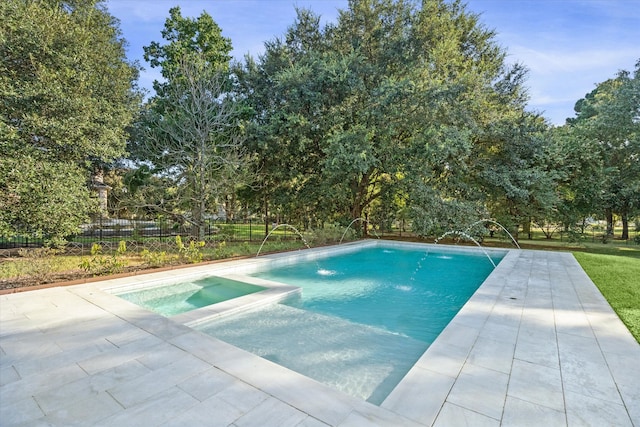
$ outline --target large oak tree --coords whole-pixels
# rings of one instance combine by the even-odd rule
[[[116,21],[107,11],[103,1],[95,0],[63,1],[59,0],[7,0],[0,3],[0,142],[0,233],[5,234],[44,235],[56,240],[74,232],[95,207],[91,199],[88,183],[92,167],[97,162],[110,162],[124,153],[127,136],[126,129],[138,109],[140,100],[135,84],[139,70],[125,59],[125,46]]]

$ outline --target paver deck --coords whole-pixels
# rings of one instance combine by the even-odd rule
[[[512,250],[504,259],[380,407],[352,397],[167,318],[142,309],[102,290],[107,286],[184,273],[180,270],[75,286],[0,295],[0,426],[80,425],[117,426],[437,426],[640,426],[640,347],[570,253]],[[190,268],[189,273],[209,270],[221,265]]]

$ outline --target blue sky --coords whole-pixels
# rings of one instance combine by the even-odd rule
[[[640,0],[466,0],[468,10],[481,14],[481,23],[497,32],[496,41],[509,53],[508,62],[522,62],[529,70],[528,87],[530,96],[529,109],[543,114],[551,124],[562,125],[567,117],[574,117],[573,107],[576,101],[592,90],[596,84],[614,76],[621,69],[632,71],[640,56]],[[247,52],[255,57],[262,52],[264,42],[284,34],[295,18],[295,6],[311,8],[326,21],[335,22],[339,9],[347,9],[348,0],[106,0],[109,11],[121,21],[121,31],[129,43],[128,56],[130,60],[138,60],[145,69],[141,74],[140,86],[151,89],[151,82],[159,77],[159,71],[149,67],[142,57],[142,47],[153,41],[163,42],[160,34],[171,7],[179,4],[183,16],[195,18],[206,10],[221,28],[224,35],[231,39],[234,49],[231,55],[240,60]]]

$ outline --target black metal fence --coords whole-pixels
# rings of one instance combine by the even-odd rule
[[[156,221],[138,221],[119,219],[103,219],[96,222],[84,225],[78,234],[67,236],[66,240],[72,245],[124,240],[142,243],[146,241],[170,242],[175,240],[177,235],[188,241],[190,234],[190,227]],[[204,229],[204,241],[253,241],[265,239],[265,223],[252,220],[230,221],[217,220],[208,221]],[[39,238],[31,236],[0,236],[0,249],[39,247],[44,246],[48,238],[44,237]],[[292,235],[293,231],[283,228],[281,233],[285,238]]]

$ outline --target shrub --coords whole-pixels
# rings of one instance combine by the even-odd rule
[[[142,258],[145,264],[151,267],[162,267],[167,265],[171,263],[172,257],[168,255],[166,251],[154,252],[150,251],[146,248],[141,251],[140,255]]]
[[[352,227],[345,231],[345,228],[337,224],[330,224],[323,227],[324,228],[315,229],[310,232],[308,240],[315,245],[321,245],[329,243],[339,242],[344,233],[344,241],[353,240],[356,236],[356,232]]]
[[[112,274],[122,272],[127,265],[127,261],[123,257],[126,252],[126,241],[120,241],[118,248],[113,255],[104,255],[102,252],[102,246],[97,243],[93,243],[91,250],[91,258],[82,258],[80,265],[80,268],[93,275]]]
[[[228,248],[225,241],[221,241],[221,242],[217,244],[214,250],[214,258],[217,259],[221,259],[230,257],[232,255],[232,251]]]
[[[202,261],[203,257],[201,250],[204,247],[205,243],[204,241],[199,241],[197,242],[193,240],[189,242],[189,245],[187,246],[183,243],[180,235],[176,235],[176,244],[180,258],[189,262],[190,263],[197,263]]]

